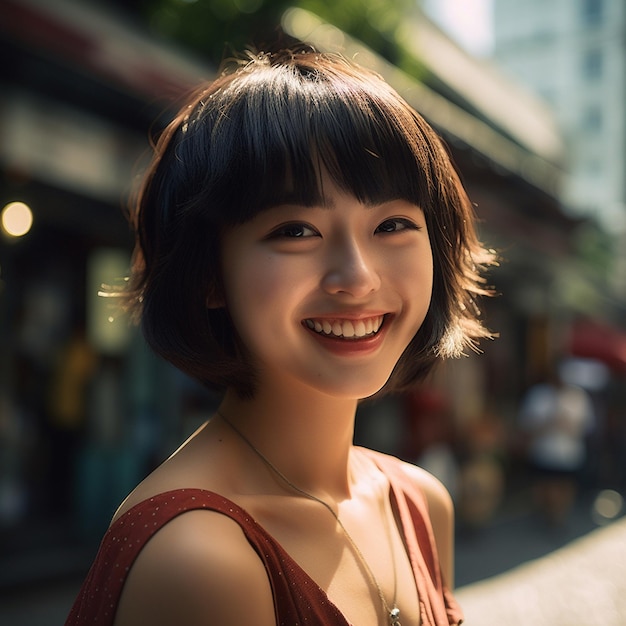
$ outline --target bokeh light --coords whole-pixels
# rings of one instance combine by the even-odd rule
[[[592,508],[592,515],[594,522],[600,525],[605,525],[619,516],[622,511],[624,504],[623,497],[616,490],[606,489],[600,492],[595,499]]]
[[[33,215],[29,206],[22,202],[11,202],[2,209],[1,220],[2,230],[8,235],[12,237],[20,237],[26,235],[31,229],[33,222]]]

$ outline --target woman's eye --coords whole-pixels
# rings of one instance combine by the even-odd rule
[[[393,233],[408,230],[418,230],[420,227],[410,220],[403,218],[394,218],[392,219],[388,219],[382,222],[376,229],[375,233]]]
[[[316,236],[319,234],[315,229],[305,224],[299,223],[289,223],[291,224],[286,224],[276,229],[270,234],[270,238],[306,238]]]

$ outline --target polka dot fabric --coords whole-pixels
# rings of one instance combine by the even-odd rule
[[[112,524],[103,539],[98,553],[67,619],[65,626],[112,626],[120,597],[128,573],[141,550],[156,532],[175,517],[191,510],[205,509],[222,513],[237,522],[264,564],[273,589],[277,626],[349,626],[348,622],[326,594],[282,548],[280,544],[235,503],[213,492],[197,489],[183,489],[160,494],[136,505]],[[374,459],[389,476],[398,506],[416,579],[423,624],[435,626],[454,625],[461,623],[461,614],[453,598],[442,585],[434,550],[434,542],[425,509],[424,499],[418,491],[416,499],[408,498],[398,481],[403,475],[388,470],[394,463],[392,458],[375,453]]]

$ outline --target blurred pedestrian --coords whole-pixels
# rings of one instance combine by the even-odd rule
[[[440,357],[456,356],[487,331],[480,325],[471,299],[483,291],[479,270],[492,259],[476,239],[471,205],[439,139],[430,128],[381,78],[336,56],[300,49],[255,55],[227,67],[216,80],[197,91],[162,135],[132,216],[137,242],[128,296],[139,316],[149,345],[185,372],[225,394],[217,412],[173,455],[135,489],[116,514],[67,624],[166,625],[376,625],[459,624],[462,615],[451,593],[453,516],[451,498],[440,482],[419,467],[352,445],[357,402],[382,391],[402,390],[425,376]]]
[[[566,522],[577,495],[581,472],[585,466],[587,451],[587,439],[596,424],[593,404],[588,393],[580,387],[564,382],[556,367],[541,381],[529,388],[521,404],[519,415],[519,426],[527,441],[526,446],[527,463],[532,474],[535,504],[550,524],[560,526]]]

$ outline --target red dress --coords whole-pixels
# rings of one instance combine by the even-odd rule
[[[281,545],[237,505],[216,493],[199,489],[181,489],[160,494],[136,505],[114,522],[105,534],[98,553],[64,626],[88,625],[111,626],[128,572],[143,547],[153,535],[169,521],[190,510],[205,509],[220,512],[237,522],[264,564],[273,590],[277,626],[295,626],[305,623],[311,626],[349,626],[348,622],[326,594],[284,550]],[[423,626],[447,626],[461,624],[462,612],[441,578],[435,543],[424,496],[409,480],[393,457],[362,449],[370,455],[389,480],[398,508],[419,597],[421,619]]]

